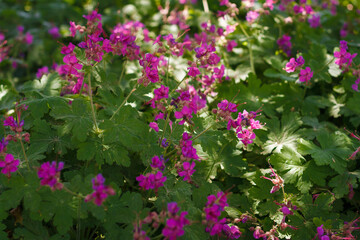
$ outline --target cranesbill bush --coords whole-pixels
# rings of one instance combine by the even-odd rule
[[[0,109],[3,113],[0,146],[0,239],[170,239],[352,239],[358,238],[359,185],[359,138],[354,130],[360,126],[360,114],[358,86],[360,79],[360,61],[357,57],[358,4],[348,1],[345,5],[337,1],[248,0],[237,3],[227,0],[133,2],[105,9],[103,3],[81,17],[58,23],[46,22],[47,29],[29,29],[19,25],[14,31],[4,31],[0,21],[0,78]],[[37,62],[31,59],[42,45],[41,30],[58,48],[52,55],[55,65],[45,56]],[[29,3],[35,13],[43,9]]]

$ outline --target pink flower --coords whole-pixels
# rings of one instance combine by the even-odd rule
[[[164,171],[165,167],[165,162],[163,156],[157,157],[159,156],[154,156],[152,159],[152,164],[150,164],[151,167],[157,169],[162,170],[160,171]],[[166,142],[166,139],[165,140]]]
[[[71,33],[71,36],[74,37],[75,37],[77,29],[75,22],[70,21],[70,25],[69,29]]]
[[[182,118],[183,120],[182,119],[179,123],[179,125],[183,125],[185,122],[185,121],[189,120],[193,117],[192,114],[193,110],[186,106],[184,106],[181,111],[174,112],[176,113],[174,114],[175,118],[180,119]]]
[[[167,219],[166,224],[163,230],[162,229],[162,234],[164,235],[166,240],[176,240],[178,236],[179,237],[182,236],[185,232],[183,229],[185,225],[186,225],[190,224],[189,220],[184,217],[189,213],[185,212],[187,211],[181,212],[180,216],[175,214],[180,210],[177,206],[176,202],[173,202],[168,204],[168,212],[171,218]]]
[[[197,77],[196,76],[201,74],[198,68],[196,67],[188,67],[189,70],[188,75],[193,77]]]
[[[33,35],[28,32],[25,34],[25,38],[24,39],[26,44],[31,45],[33,41]]]
[[[246,21],[250,23],[251,25],[260,15],[258,12],[254,11],[249,11],[246,16]]]
[[[147,173],[145,176],[141,174],[140,176],[136,177],[136,179],[139,183],[139,186],[143,189],[145,190],[154,189],[156,193],[158,189],[160,187],[161,187],[166,180],[167,179],[165,175],[164,177],[161,171],[159,171],[155,174],[151,173]]]
[[[288,58],[291,54],[291,52],[292,44],[290,40],[291,40],[291,37],[285,34],[282,37],[277,40],[277,43],[280,49],[284,51],[283,52],[287,54]]]
[[[211,53],[207,60],[207,63],[210,65],[217,65],[220,61],[220,57],[215,53]]]
[[[56,166],[57,164],[54,160],[52,163],[48,162],[42,164],[38,171],[38,177],[41,179],[40,184],[44,186],[44,185],[48,185],[50,186],[52,190],[58,189],[62,189],[63,185],[59,182],[60,176],[60,172],[63,168],[64,164],[63,162],[59,162],[58,166]]]
[[[75,45],[74,45],[70,42],[68,46],[63,46],[61,50],[61,54],[63,54],[67,55],[73,53],[74,49],[75,49]]]
[[[308,83],[313,76],[313,72],[312,72],[310,67],[306,67],[305,69],[300,70],[299,79],[300,82],[303,82]]]
[[[149,127],[153,129],[157,132],[159,131],[159,128],[157,123],[155,122],[150,122]]]
[[[194,172],[195,172],[194,168],[195,166],[195,162],[192,162],[191,164],[188,162],[184,162],[183,165],[183,170],[178,173],[180,177],[184,177],[184,179],[182,180],[189,182],[191,181],[191,177]]]
[[[18,166],[20,162],[19,159],[17,159],[15,160],[12,154],[6,154],[5,159],[1,161],[0,162],[0,168],[4,168],[1,171],[1,173],[5,174],[9,179],[11,175],[11,172],[13,172],[17,171],[18,168],[16,167]]]
[[[287,63],[286,64],[286,65],[284,70],[289,73],[294,72],[298,65],[295,59],[296,58],[291,58],[289,62]]]
[[[237,44],[235,40],[231,40],[227,42],[227,44],[226,48],[228,52],[232,52],[233,48],[237,46]]]
[[[161,85],[161,87],[157,89],[154,90],[154,100],[156,100],[167,99],[168,97],[169,87],[165,87],[164,85]]]
[[[94,192],[90,194],[85,197],[85,202],[93,201],[96,205],[101,206],[102,204],[109,195],[115,195],[115,192],[112,187],[104,185],[105,180],[102,175],[103,174],[98,174],[92,181]]]
[[[310,27],[315,28],[319,27],[320,25],[320,15],[316,14],[313,14],[308,20],[308,21],[310,25]]]
[[[37,74],[36,72],[36,77],[39,79],[44,75],[49,73],[49,70],[47,66],[45,66],[43,67],[38,69]]]
[[[48,33],[55,39],[61,37],[60,33],[59,32],[59,28],[55,26],[51,28],[48,30]]]
[[[65,70],[67,74],[78,74],[78,70],[82,69],[82,65],[78,63],[78,59],[73,55],[69,54],[65,56],[64,56],[63,60],[67,65],[64,66],[64,70]]]

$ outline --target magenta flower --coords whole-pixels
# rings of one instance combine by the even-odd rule
[[[220,219],[221,220],[217,219],[220,217],[222,211],[224,211],[224,207],[228,206],[227,201],[227,193],[219,192],[218,192],[216,196],[212,195],[208,196],[208,200],[204,209],[206,221],[204,222],[206,225],[206,230],[208,233],[209,231],[211,236],[216,235],[221,235],[223,230],[226,223],[226,218]],[[227,233],[225,232],[225,234],[229,234]]]
[[[163,184],[166,180],[167,179],[165,175],[164,177],[161,171],[159,171],[155,174],[151,173],[147,173],[145,176],[141,174],[140,176],[136,177],[136,179],[139,183],[139,186],[143,189],[145,190],[154,189],[156,193],[158,189],[158,188],[163,186]]]
[[[57,167],[56,165],[58,164],[54,161],[50,164],[50,162],[46,162],[42,164],[38,171],[38,177],[41,179],[40,184],[44,186],[45,185],[46,185],[50,186],[52,190],[58,189],[62,189],[63,185],[63,184],[59,182],[60,176],[60,172],[63,168],[64,164],[63,162],[59,162]]]
[[[211,53],[207,60],[207,63],[210,65],[217,65],[220,61],[220,57],[215,53]]]
[[[230,226],[226,224],[223,224],[223,228],[222,230],[226,236],[230,239],[238,239],[241,235],[241,233],[238,227],[234,225],[233,224],[230,228]]]
[[[59,32],[59,28],[55,26],[51,28],[48,30],[48,33],[55,39],[61,37],[60,33]]]
[[[298,65],[295,59],[296,58],[291,58],[289,62],[285,64],[287,65],[285,66],[284,70],[289,73],[290,73],[295,71]]]
[[[181,157],[183,160],[187,160],[187,161],[192,159],[199,160],[196,149],[192,146],[191,136],[188,133],[184,132],[183,135],[182,140],[180,140],[181,153]]]
[[[223,65],[222,64],[220,68],[214,68],[214,72],[213,77],[221,81],[222,77],[223,78],[225,71],[225,66]]]
[[[153,129],[157,132],[159,131],[159,128],[157,123],[155,122],[150,122],[149,125],[149,127]]]
[[[180,177],[184,177],[184,179],[182,180],[189,182],[191,181],[191,177],[194,172],[195,172],[194,168],[195,166],[195,162],[192,162],[191,164],[188,162],[184,162],[183,165],[183,170],[178,173]]]
[[[92,180],[93,188],[95,191],[85,197],[85,202],[93,201],[96,205],[101,206],[102,204],[109,195],[115,195],[115,192],[112,187],[104,185],[105,180],[102,175],[103,174],[99,174],[93,179]]]
[[[6,152],[8,143],[9,142],[4,139],[6,138],[2,138],[2,140],[0,142],[0,155],[2,155]]]
[[[161,87],[154,90],[154,100],[155,100],[158,101],[156,100],[167,99],[168,97],[169,87],[165,87],[164,85],[161,85]]]
[[[74,49],[75,49],[75,45],[74,45],[71,43],[70,42],[68,46],[63,46],[61,50],[61,54],[63,54],[67,55],[73,53]]]
[[[49,73],[49,68],[46,66],[42,66],[44,67],[39,68],[36,74],[36,77],[39,79],[44,75]]]
[[[158,169],[162,171],[164,171],[165,167],[165,162],[163,156],[154,156],[152,159],[152,163],[149,165],[153,168]],[[166,139],[165,140],[166,142]]]
[[[358,78],[352,86],[352,89],[356,91],[359,91],[358,88],[360,82],[360,78]]]
[[[33,41],[33,35],[28,32],[25,34],[25,36],[24,40],[26,44],[31,45]]]
[[[65,56],[64,56],[63,60],[67,65],[64,66],[64,70],[68,73],[66,74],[78,74],[78,70],[82,69],[82,65],[77,62],[79,62],[76,56],[69,54]]]
[[[24,124],[24,120],[20,121],[20,123],[19,123],[11,116],[5,118],[4,123],[3,125],[5,126],[9,126],[11,130],[11,131],[18,132],[22,132],[22,127]]]
[[[0,168],[2,168],[1,173],[5,174],[9,179],[11,175],[11,172],[13,172],[17,171],[18,167],[17,169],[18,164],[19,166],[20,160],[18,159],[15,160],[12,154],[6,154],[5,159],[1,161],[0,162]]]
[[[305,69],[300,70],[299,77],[299,81],[302,82],[308,83],[313,76],[313,72],[312,72],[310,67],[306,67]]]
[[[70,25],[69,29],[71,33],[71,36],[74,37],[75,37],[77,29],[77,25],[76,27],[75,22],[70,21]]]
[[[237,44],[235,40],[229,40],[227,43],[226,48],[228,52],[232,52],[233,48],[237,46]]]
[[[188,75],[193,77],[197,77],[196,76],[201,74],[198,68],[196,67],[188,67],[189,70]]]
[[[108,53],[113,51],[113,48],[111,44],[110,40],[106,39],[104,39],[102,46],[102,50],[106,51]]]
[[[170,240],[176,240],[178,236],[179,237],[183,235],[185,233],[183,229],[185,225],[189,225],[190,224],[189,220],[184,217],[188,214],[185,210],[183,213],[182,211],[180,215],[176,215],[179,210],[179,207],[178,207],[176,202],[170,202],[172,203],[168,203],[168,212],[170,217],[171,218],[167,219],[166,224],[163,230],[162,229],[162,233],[165,237],[165,239]]]
[[[246,21],[250,23],[251,25],[260,15],[258,12],[254,11],[249,11],[246,16]]]
[[[308,20],[308,21],[310,25],[310,27],[315,28],[319,27],[320,25],[320,15],[316,14],[313,14]]]
[[[284,51],[283,52],[287,54],[288,58],[291,54],[291,52],[292,44],[290,40],[291,40],[291,37],[285,34],[282,37],[277,40],[277,43],[280,49]]]
[[[255,139],[256,136],[255,133],[246,129],[242,129],[237,135],[238,137],[245,146],[248,146],[246,145],[250,144],[254,142],[251,140]]]
[[[187,106],[184,106],[181,111],[179,111],[175,112],[174,116],[176,117],[174,118],[181,119],[181,118],[184,119],[180,121],[179,124],[179,125],[183,125],[185,122],[185,121],[189,120],[193,117],[192,114],[193,110]]]

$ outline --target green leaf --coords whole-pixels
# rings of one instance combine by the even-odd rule
[[[285,113],[281,119],[281,127],[278,119],[272,119],[267,122],[267,127],[272,130],[268,135],[268,139],[265,143],[263,149],[264,149],[263,154],[268,154],[272,152],[276,153],[280,153],[283,148],[286,147],[297,153],[297,140],[299,136],[296,132],[299,127],[301,126],[302,122],[298,114],[292,113]]]
[[[298,149],[303,155],[309,154],[313,157],[315,161],[318,166],[328,165],[337,172],[341,175],[346,170],[347,162],[346,158],[351,152],[348,147],[349,139],[341,133],[337,132],[334,134],[330,134],[324,131],[317,135],[318,142],[320,143],[320,147],[311,142],[301,139],[299,141],[299,145]]]
[[[309,165],[303,163],[304,159],[300,156],[290,149],[284,148],[281,153],[273,154],[271,156],[271,164],[273,164],[276,170],[280,172],[280,176],[284,179],[285,183],[289,183],[293,184],[302,192],[308,192],[312,184],[309,178],[304,178],[303,175]]]
[[[86,140],[87,136],[92,128],[93,124],[91,116],[91,111],[89,103],[82,99],[75,99],[70,106],[65,104],[59,105],[54,106],[50,114],[50,115],[56,119],[62,119],[66,121],[66,123],[63,128],[65,134],[70,132],[71,130],[73,134],[80,142],[84,142]]]
[[[40,92],[47,96],[57,96],[59,95],[59,91],[61,87],[61,80],[58,74],[56,73],[53,73],[49,74],[43,75],[41,79],[27,82],[22,86],[21,90],[26,92],[27,91],[35,91]]]

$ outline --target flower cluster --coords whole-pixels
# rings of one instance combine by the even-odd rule
[[[250,230],[253,231],[253,236],[255,239],[259,239],[261,238],[265,240],[269,239],[274,240],[279,240],[279,238],[275,236],[277,229],[275,227],[270,230],[266,232],[263,231],[260,226],[255,227],[257,228],[251,227]]]
[[[213,112],[217,114],[220,118],[228,122],[227,125],[227,129],[229,130],[232,128],[234,128],[238,137],[244,145],[245,147],[249,144],[253,143],[253,140],[256,136],[253,130],[262,128],[262,126],[258,120],[255,120],[258,114],[258,111],[256,112],[251,111],[250,113],[245,110],[241,113],[241,112],[238,113],[238,117],[234,120],[231,116],[231,114],[237,112],[237,105],[226,100],[224,100],[218,104],[218,110],[214,109]]]
[[[218,192],[216,196],[212,195],[208,196],[208,200],[204,209],[205,215],[205,220],[203,220],[203,224],[206,225],[206,232],[209,232],[211,236],[217,235],[220,236],[224,235],[231,239],[236,239],[240,237],[241,233],[236,225],[230,226],[226,225],[226,218],[219,218],[225,207],[228,206],[227,199],[227,194],[229,193]]]
[[[351,54],[348,50],[347,42],[341,39],[340,44],[339,51],[335,51],[334,54],[335,59],[335,64],[339,65],[339,68],[343,70],[343,72],[352,71],[352,74],[357,78],[355,82],[352,86],[352,90],[358,91],[358,87],[360,83],[360,71],[357,66],[357,68],[353,68],[352,66],[353,60],[357,55],[357,53]]]
[[[15,110],[16,116],[16,121],[13,116],[11,116],[5,117],[5,119],[3,123],[3,126],[8,126],[13,133],[6,136],[6,141],[12,141],[16,142],[19,140],[25,139],[23,140],[29,143],[30,139],[30,134],[27,132],[23,132],[23,130],[24,120],[19,120],[21,119],[21,115],[23,111],[27,110],[28,106],[24,105],[20,105],[16,104]]]
[[[7,40],[5,40],[5,36],[4,34],[0,32],[0,63],[6,59],[8,58],[8,54],[10,50],[10,46],[7,45]]]
[[[193,160],[200,160],[196,150],[192,145],[193,141],[189,139],[193,138],[186,132],[184,132],[182,138],[179,143],[178,150],[178,154],[180,157],[180,161],[175,164],[175,166],[180,177],[184,177],[183,181],[191,182],[191,177],[195,171],[194,169],[196,164]]]
[[[165,210],[161,211],[160,214],[154,211],[149,213],[147,217],[142,220],[138,221],[134,226],[134,232],[133,236],[134,240],[147,240],[151,239],[146,235],[146,232],[142,230],[142,225],[145,224],[150,225],[155,230],[159,228],[163,224],[165,225],[162,230],[162,234],[165,238],[163,239],[170,240],[175,240],[179,237],[185,234],[184,228],[186,225],[190,225],[190,221],[184,217],[188,214],[185,210],[178,215],[180,209],[176,202],[170,202],[167,206],[167,211]]]
[[[94,178],[92,180],[92,187],[94,191],[94,192],[90,194],[85,197],[85,202],[93,201],[96,205],[101,206],[102,204],[109,195],[115,195],[115,192],[112,187],[104,185],[105,181],[105,178],[101,175],[103,174],[99,174]]]
[[[283,213],[283,218],[280,225],[281,230],[285,230],[288,226],[289,227],[294,230],[298,229],[297,228],[290,225],[285,222],[288,215],[292,215],[294,214],[292,210],[297,210],[297,206],[293,205],[289,199],[286,203],[280,203],[274,202],[278,205],[282,207],[278,210]]]
[[[142,73],[143,71],[143,75],[138,81],[139,84],[144,84],[142,85],[147,86],[150,82],[155,83],[159,81],[160,80],[159,77],[158,67],[160,59],[152,54],[147,52],[143,58],[139,60],[139,64],[143,67]]]
[[[313,76],[313,72],[310,67],[305,67],[305,69],[301,69],[305,63],[304,57],[300,56],[295,60],[295,58],[291,58],[289,62],[287,63],[286,64],[284,70],[289,73],[292,72],[296,71],[300,69],[299,74],[299,81],[301,82],[305,82],[305,84],[310,84],[310,81]]]
[[[184,234],[184,229],[183,231],[184,226],[188,225],[190,224],[189,220],[184,217],[189,213],[185,211],[178,215],[177,214],[179,210],[179,207],[178,207],[176,202],[170,202],[172,203],[168,203],[168,217],[170,217],[166,220],[166,224],[162,231],[162,233],[165,237],[165,239],[172,240],[176,240],[176,239]]]
[[[172,101],[171,104],[172,105],[181,110],[177,111],[176,111],[174,115],[176,119],[183,119],[178,124],[182,125],[186,122],[192,125],[193,124],[191,120],[193,118],[193,114],[197,114],[197,112],[206,106],[206,96],[199,91],[196,91],[196,90],[193,86],[189,85],[187,90],[177,90],[180,94],[180,96]]]
[[[145,190],[154,189],[156,193],[158,189],[158,188],[163,186],[163,183],[166,181],[167,177],[163,175],[161,171],[159,171],[155,173],[148,173],[145,175],[141,174],[140,176],[136,177],[136,179],[139,183],[139,186],[143,189]]]
[[[347,42],[343,40],[341,40],[340,43],[340,50],[334,52],[334,57],[336,58],[335,63],[335,64],[339,65],[340,69],[347,70],[351,67],[353,59],[357,56],[357,53],[352,54],[346,51],[348,50]]]
[[[60,172],[63,168],[64,164],[63,162],[59,162],[58,165],[54,160],[52,163],[48,162],[43,163],[40,168],[39,168],[37,173],[39,178],[41,179],[40,184],[44,186],[44,185],[48,185],[52,190],[54,190],[58,189],[59,190],[63,188],[63,184],[59,182],[60,180]]]

